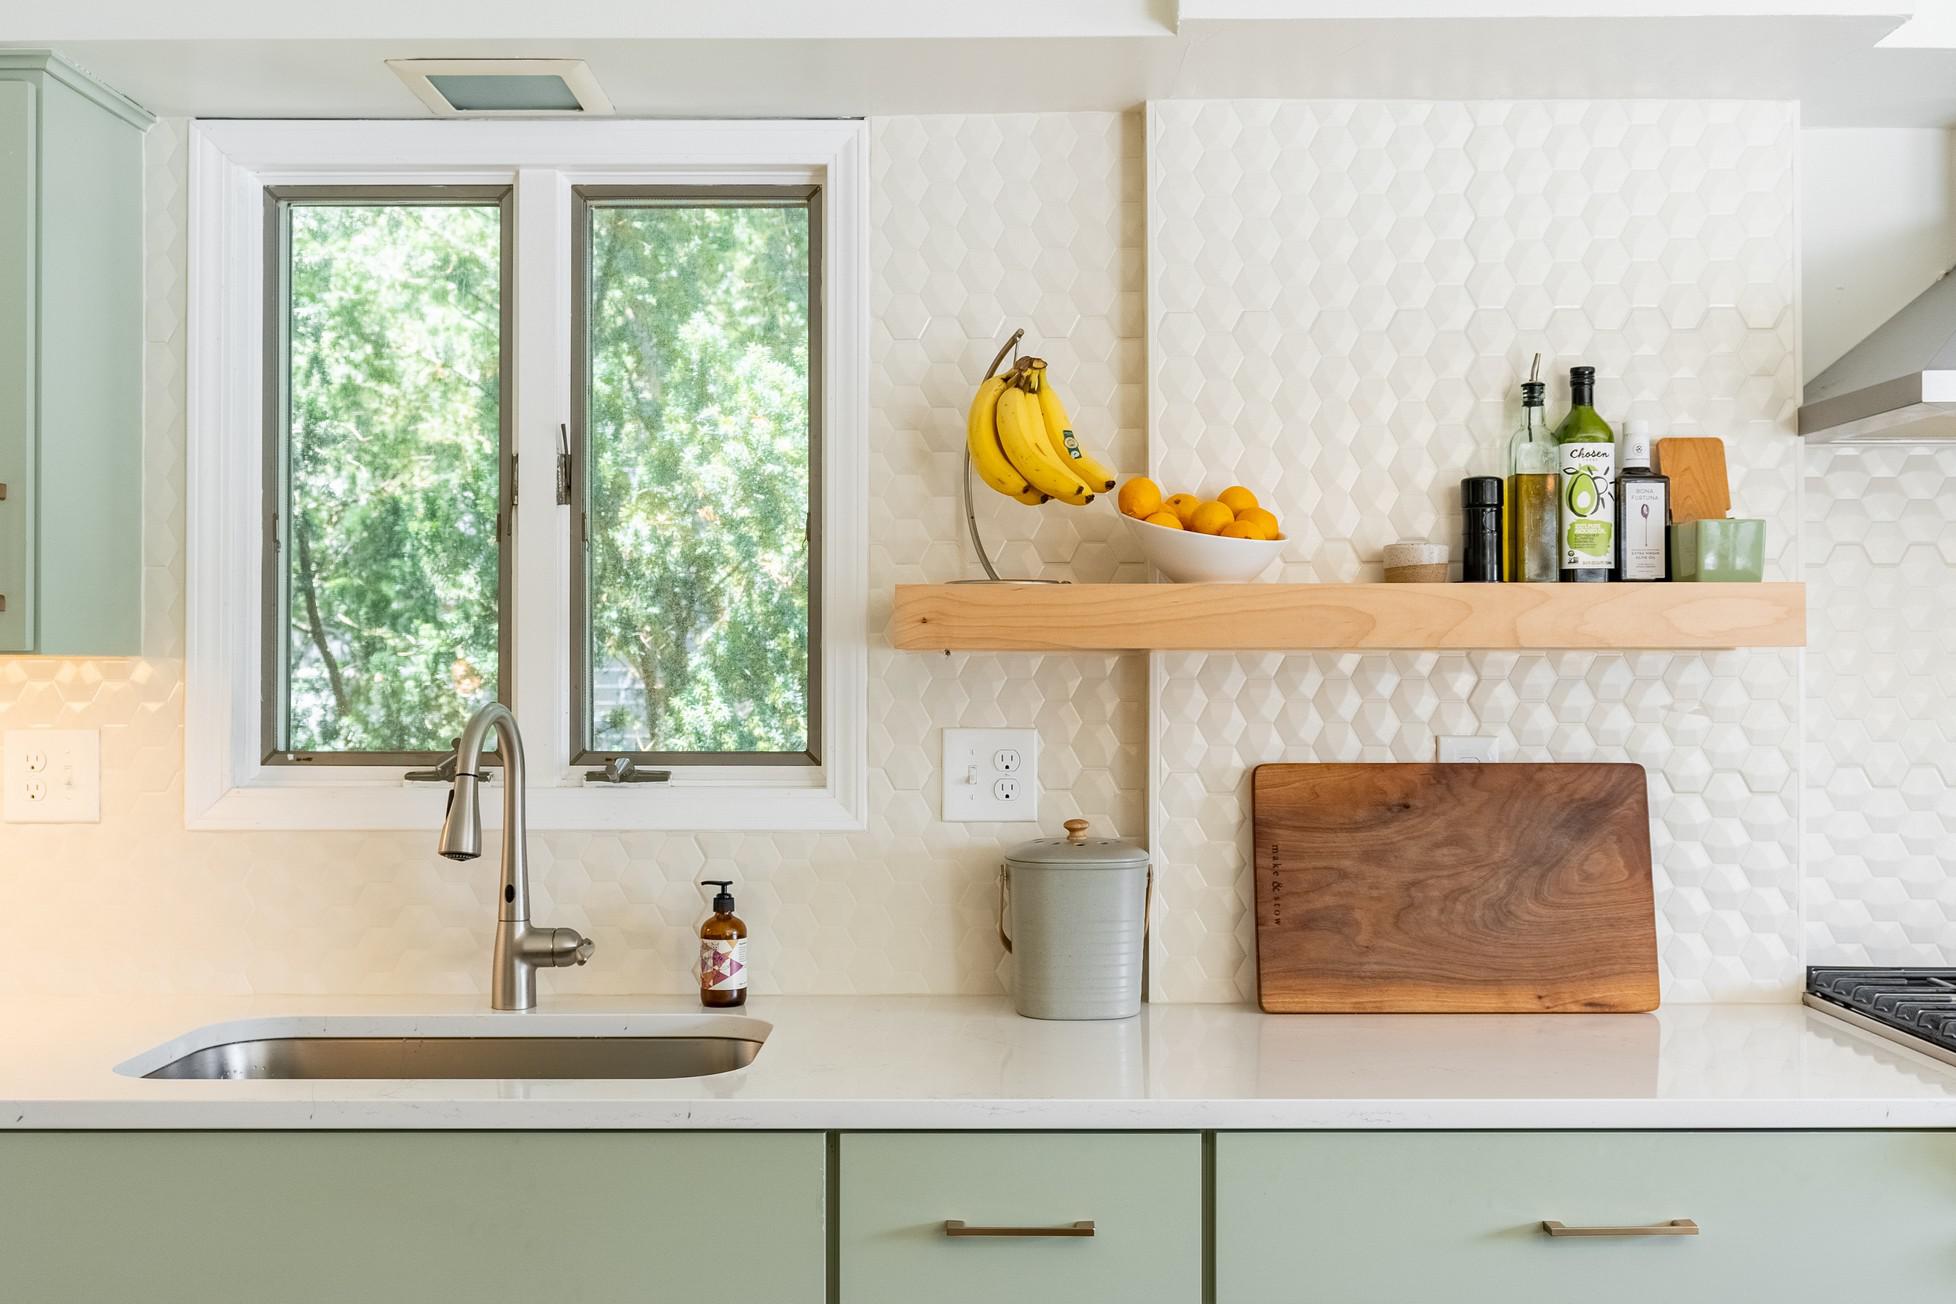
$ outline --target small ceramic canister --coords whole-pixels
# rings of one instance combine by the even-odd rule
[[[1148,852],[1121,839],[1088,837],[1086,820],[1066,820],[1066,836],[1037,839],[1012,848],[1000,869],[999,937],[1014,958],[1014,992],[1017,1011],[1025,1017],[1061,1020],[1102,1020],[1130,1018],[1140,1012],[1144,942],[1151,888]]]
[[[1389,583],[1443,583],[1448,581],[1448,547],[1443,544],[1404,541],[1384,547],[1382,559],[1384,580]]]

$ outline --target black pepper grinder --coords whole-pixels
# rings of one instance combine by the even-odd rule
[[[1503,580],[1503,485],[1500,477],[1478,476],[1462,479],[1461,488],[1464,523],[1462,563],[1462,581],[1476,583],[1497,583]]]

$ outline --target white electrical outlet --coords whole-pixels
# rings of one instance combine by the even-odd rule
[[[1037,819],[1037,733],[1033,730],[993,729],[945,729],[944,733],[942,818],[947,821],[976,822],[1016,822]]]
[[[1439,736],[1438,741],[1438,759],[1440,763],[1494,763],[1500,760],[1500,737],[1464,736]]]
[[[9,823],[94,823],[100,820],[100,785],[99,730],[8,730],[4,736],[4,800],[0,802],[0,812]]]

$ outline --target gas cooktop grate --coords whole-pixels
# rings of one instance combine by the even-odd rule
[[[1947,1050],[1956,1051],[1956,968],[1889,968],[1810,967],[1807,972],[1807,992],[1833,1005],[1852,1010],[1882,1024],[1920,1036]]]

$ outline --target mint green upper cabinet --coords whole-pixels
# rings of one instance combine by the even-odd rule
[[[148,115],[46,51],[0,51],[0,485],[0,654],[131,655],[140,651],[142,603],[143,137]]]

